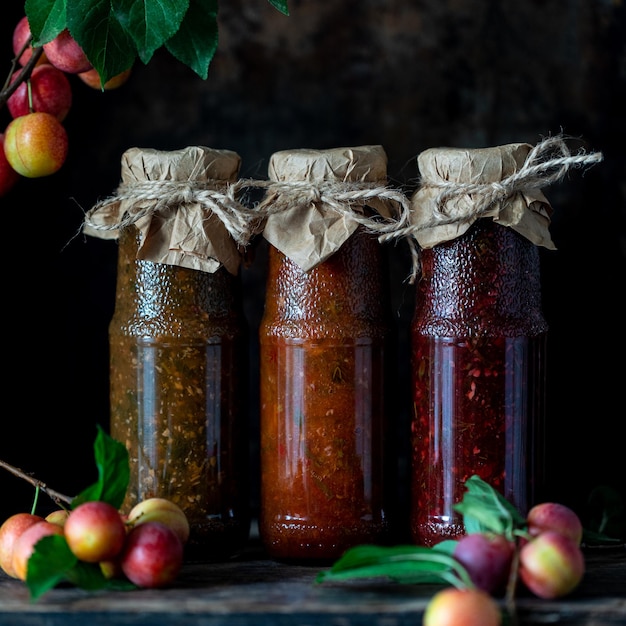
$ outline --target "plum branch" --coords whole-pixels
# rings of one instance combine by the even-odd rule
[[[31,36],[24,44],[16,56],[12,59],[11,66],[9,73],[0,92],[0,110],[4,107],[9,98],[21,84],[29,79],[43,52],[43,47],[37,47],[32,49],[32,54],[29,60],[21,69],[13,82],[11,80],[19,64],[19,60],[23,54],[30,45],[32,38]]]
[[[47,495],[57,504],[62,507],[62,503],[71,504],[73,498],[50,488],[43,482],[35,478],[18,468],[0,459],[0,466],[19,478],[23,479]]]

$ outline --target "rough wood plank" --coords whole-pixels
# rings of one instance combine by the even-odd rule
[[[280,564],[266,559],[255,550],[226,563],[194,563],[186,564],[175,586],[167,589],[120,592],[87,592],[71,587],[54,589],[34,603],[29,600],[27,587],[22,583],[4,576],[0,580],[0,624],[8,626],[62,626],[112,624],[134,626],[175,624],[179,626],[261,626],[268,624],[279,626],[414,626],[420,622],[425,606],[436,587],[428,585],[399,585],[384,582],[360,581],[318,585],[314,581],[321,568]],[[626,550],[592,551],[586,554],[587,572],[582,584],[574,593],[560,601],[545,601],[525,595],[518,600],[519,626],[558,623],[563,626],[617,626],[626,624]]]

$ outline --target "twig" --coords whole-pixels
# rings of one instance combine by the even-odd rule
[[[43,48],[39,47],[33,48],[32,55],[26,64],[20,69],[16,79],[11,82],[11,78],[16,71],[20,57],[30,44],[32,38],[29,38],[17,55],[13,58],[12,62],[11,69],[0,92],[0,110],[4,107],[8,99],[15,91],[21,83],[29,79],[43,52]]]
[[[0,466],[16,476],[25,480],[49,496],[54,502],[62,507],[62,503],[71,504],[73,498],[64,494],[58,492],[50,488],[43,482],[34,478],[28,474],[4,461],[0,460]]]

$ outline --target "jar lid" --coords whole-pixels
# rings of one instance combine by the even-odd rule
[[[366,145],[366,146],[334,148],[325,150],[305,149],[284,150],[274,153],[270,158],[268,175],[271,180],[279,182],[286,181],[366,181],[377,182],[386,181],[387,171],[387,156],[382,146],[378,145]]]
[[[501,146],[472,149],[449,147],[430,148],[419,154],[417,160],[420,173],[424,179],[468,183],[488,183],[501,181],[521,168],[532,148],[531,144],[523,143],[514,143]]]
[[[237,179],[241,163],[241,158],[235,151],[220,149],[214,149],[202,146],[192,146],[181,149],[170,151],[134,147],[125,151],[122,157],[121,176],[123,182],[145,181],[149,180],[196,181],[204,182],[214,180],[233,182]]]

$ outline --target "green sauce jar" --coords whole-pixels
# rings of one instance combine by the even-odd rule
[[[123,155],[121,199],[90,215],[93,222],[113,224],[119,247],[115,309],[109,328],[110,350],[110,435],[126,445],[130,459],[130,485],[121,512],[127,512],[138,502],[154,496],[169,499],[183,509],[191,526],[186,556],[192,559],[220,559],[235,553],[246,544],[250,528],[247,417],[247,328],[243,311],[237,246],[222,222],[206,206],[219,201],[228,183],[236,180],[241,160],[235,152],[202,148],[189,148],[172,152],[132,149]],[[96,235],[108,231],[87,231]]]

